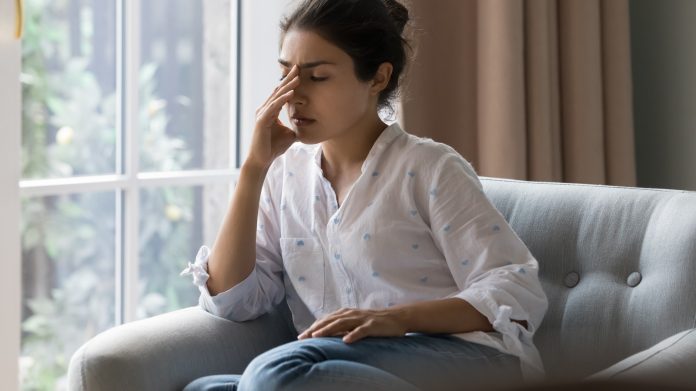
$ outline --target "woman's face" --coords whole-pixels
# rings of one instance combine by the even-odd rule
[[[356,78],[352,59],[348,54],[313,32],[291,29],[286,34],[282,43],[279,59],[282,75],[287,75],[293,65],[300,65],[299,74],[300,83],[286,106],[292,129],[296,131],[299,141],[309,144],[314,144],[346,134],[366,123],[375,116],[379,90],[370,82],[361,82]],[[297,116],[315,120],[298,124],[292,119]]]

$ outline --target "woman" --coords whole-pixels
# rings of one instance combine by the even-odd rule
[[[250,150],[241,170],[234,197],[211,252],[204,245],[184,273],[191,273],[201,292],[200,303],[205,310],[236,322],[258,318],[286,298],[299,339],[258,355],[241,374],[205,377],[188,384],[187,390],[237,389],[244,390],[342,390],[363,389],[408,390],[469,389],[542,373],[543,368],[532,339],[548,304],[537,277],[538,263],[485,196],[473,167],[449,146],[405,133],[397,122],[387,126],[377,114],[395,96],[406,61],[406,41],[401,37],[409,12],[394,0],[305,0],[281,24],[280,56],[281,82],[259,109]],[[285,106],[293,126],[287,128],[277,117]]]

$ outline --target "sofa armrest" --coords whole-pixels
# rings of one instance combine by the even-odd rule
[[[684,387],[690,389],[696,389],[696,376],[694,372],[696,365],[696,328],[692,328],[674,335],[643,351],[637,353],[589,377],[588,380],[603,380],[607,379],[633,381],[644,381],[678,387]]]
[[[275,310],[256,319],[244,322],[235,322],[215,316],[197,307],[192,307],[129,323],[110,329],[96,336],[83,345],[71,358],[68,373],[69,389],[96,391],[119,390],[180,390],[191,381],[201,376],[225,373],[242,373],[249,362],[260,353],[296,338],[295,330],[288,321],[287,307],[284,301]]]

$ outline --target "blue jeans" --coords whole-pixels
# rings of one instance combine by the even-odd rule
[[[340,337],[320,337],[288,342],[267,351],[254,358],[241,375],[218,375],[202,377],[187,385],[183,391],[206,390],[268,391],[277,390],[405,390],[409,391],[424,390],[473,390],[511,384],[519,384],[522,380],[518,357],[499,352],[493,348],[470,342],[445,334],[416,334],[402,337],[368,337],[350,344],[344,343]]]

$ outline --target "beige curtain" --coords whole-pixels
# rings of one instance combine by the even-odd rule
[[[633,132],[628,1],[621,0],[406,0],[412,14],[416,55],[407,72],[400,116],[404,126],[411,133],[429,137],[453,146],[474,165],[480,175],[520,179],[636,186]]]

